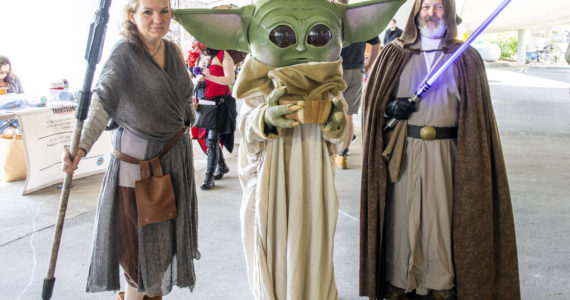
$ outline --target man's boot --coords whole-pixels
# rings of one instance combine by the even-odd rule
[[[213,139],[206,139],[207,150],[207,167],[204,182],[200,187],[203,190],[208,190],[214,187],[215,183],[214,178],[214,172],[216,167],[217,161],[218,152],[217,147],[217,140]]]
[[[229,168],[225,162],[223,155],[222,149],[221,149],[218,144],[217,150],[218,148],[218,160],[216,169],[214,177],[215,180],[219,180],[223,178],[224,174],[228,173],[229,172]]]
[[[390,284],[388,284],[386,299],[387,300],[405,300],[406,298],[404,289],[399,288],[394,286]]]
[[[437,300],[456,300],[457,298],[457,296],[453,289],[448,289],[450,290],[445,290],[439,291],[433,290],[432,293],[432,299]]]

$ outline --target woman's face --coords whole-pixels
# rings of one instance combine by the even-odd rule
[[[130,19],[137,27],[141,39],[145,42],[153,42],[159,40],[168,32],[172,15],[169,0],[140,0],[137,9],[134,13],[131,13]]]
[[[0,66],[0,80],[4,80],[7,76],[10,70],[10,65],[6,64]]]

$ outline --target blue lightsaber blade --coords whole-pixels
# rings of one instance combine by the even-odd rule
[[[410,102],[418,102],[425,93],[430,89],[433,84],[443,73],[446,69],[454,63],[454,62],[467,48],[497,16],[512,0],[504,0],[487,18],[451,56],[436,72],[425,80],[416,91],[414,95],[407,100]],[[384,127],[384,132],[388,131],[396,125],[398,121],[397,119],[391,119]]]

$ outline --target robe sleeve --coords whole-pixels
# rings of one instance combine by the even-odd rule
[[[269,140],[278,138],[280,135],[280,128],[277,134],[266,134],[264,130],[264,115],[267,108],[266,96],[258,95],[260,96],[255,96],[244,99],[244,104],[242,107],[240,114],[240,131],[244,140],[245,140],[248,153],[257,153],[261,151],[265,148],[265,142]]]
[[[196,119],[196,114],[193,105],[194,84],[191,79],[192,75],[185,67],[184,70],[180,72],[180,76],[188,75],[188,84],[181,87],[186,92],[182,95],[187,104],[186,111],[186,115],[187,117],[185,121],[185,125],[190,126],[195,123]],[[176,60],[175,64],[180,65],[185,65],[184,57],[180,49],[177,45],[173,44],[174,50],[176,53],[172,59]],[[181,74],[184,73],[184,75]]]
[[[111,57],[106,64],[102,71],[99,79],[93,91],[93,97],[98,99],[107,112],[113,117],[114,112],[116,112],[119,106],[121,95],[122,87],[126,86],[125,81],[126,76],[122,76],[120,71],[125,67],[117,63],[117,59],[115,57]]]

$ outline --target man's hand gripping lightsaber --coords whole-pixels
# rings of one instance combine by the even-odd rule
[[[467,48],[482,32],[495,18],[512,0],[504,0],[487,18],[451,56],[436,72],[425,80],[416,91],[414,95],[408,99],[409,102],[414,103],[420,101],[423,95],[430,89],[433,84],[443,73],[446,69],[454,63],[454,62]],[[394,118],[389,120],[383,129],[384,132],[386,132],[393,128],[397,124],[398,120]]]

